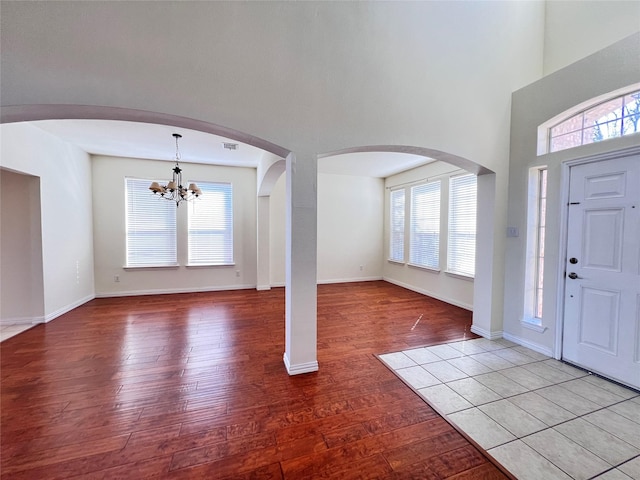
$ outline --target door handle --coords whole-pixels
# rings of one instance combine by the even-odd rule
[[[575,272],[572,272],[568,274],[568,277],[571,279],[580,279],[583,277],[579,277]]]

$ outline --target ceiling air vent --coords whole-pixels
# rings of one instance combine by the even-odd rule
[[[224,149],[231,150],[237,150],[238,148],[238,144],[236,143],[231,143],[223,142],[222,145]]]

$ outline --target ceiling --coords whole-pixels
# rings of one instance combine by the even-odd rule
[[[184,136],[178,141],[182,162],[243,167],[256,167],[264,151],[259,148],[212,134],[164,125],[122,121],[100,120],[44,120],[31,122],[31,124],[67,142],[75,145],[90,154],[108,156],[173,161],[175,157],[175,141],[171,134],[178,133]],[[374,152],[360,152],[329,156],[318,159],[318,172],[323,173],[375,177],[383,178],[435,161],[426,157],[404,153]],[[233,143],[238,145],[236,150],[225,149],[222,143]]]

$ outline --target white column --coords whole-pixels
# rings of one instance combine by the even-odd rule
[[[293,375],[318,371],[317,354],[317,212],[316,204],[317,200],[317,158],[315,154],[299,155],[291,153],[286,157],[286,244],[285,343],[284,362],[289,374]]]
[[[258,196],[257,199],[257,290],[268,290],[271,288],[270,273],[270,196]]]
[[[502,289],[500,284],[503,280],[496,270],[496,254],[499,250],[495,248],[496,235],[505,235],[505,232],[496,232],[496,213],[496,175],[492,173],[478,176],[477,191],[477,211],[476,248],[476,267],[474,283],[473,315],[471,331],[486,338],[493,339],[502,338],[502,303],[498,297],[501,293]]]

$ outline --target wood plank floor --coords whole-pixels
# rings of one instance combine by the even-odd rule
[[[409,479],[497,479],[505,476],[377,359],[375,354],[473,337],[469,332],[471,313],[381,281],[318,286],[318,373],[288,377],[281,358],[284,350],[284,289],[96,299],[45,325],[39,325],[1,344],[1,475],[3,479],[113,479],[170,478],[183,479],[262,478]]]

